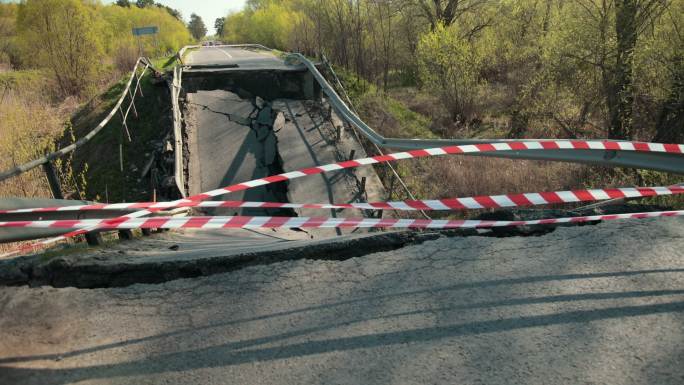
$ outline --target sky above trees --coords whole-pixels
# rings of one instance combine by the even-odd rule
[[[154,2],[164,4],[181,12],[186,23],[188,22],[192,13],[199,15],[204,21],[207,27],[209,36],[215,33],[214,26],[215,18],[224,17],[231,11],[241,10],[245,3],[245,0],[203,0],[199,1],[191,0],[157,0]],[[105,0],[104,3],[112,3],[116,0]],[[0,0],[0,2],[9,2],[6,0]]]

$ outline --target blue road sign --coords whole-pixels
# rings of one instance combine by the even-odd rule
[[[133,35],[137,36],[151,34],[155,34],[159,31],[157,26],[146,26],[148,27],[134,28],[133,29]]]

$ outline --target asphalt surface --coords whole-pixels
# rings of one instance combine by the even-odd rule
[[[269,104],[280,115],[271,131],[255,129],[249,118],[257,115],[253,101],[240,98],[237,94],[223,90],[200,91],[188,93],[185,114],[188,143],[190,151],[188,181],[191,195],[277,173],[272,167],[273,163],[282,162],[282,173],[346,160],[353,149],[355,159],[366,156],[365,151],[352,137],[350,133],[343,133],[339,142],[335,140],[335,127],[323,117],[321,110],[311,107],[307,109],[305,101],[278,99]],[[287,193],[282,196],[275,196],[270,186],[262,186],[221,196],[216,199],[259,201],[284,201],[304,203],[330,203],[384,200],[386,195],[381,182],[372,167],[363,167],[351,172],[346,170],[296,179],[288,182]],[[209,211],[216,215],[286,215],[273,210],[247,208],[243,209],[218,209]],[[297,209],[296,213],[301,216],[322,215],[363,217],[361,210],[332,210],[328,211]],[[331,229],[320,229],[308,232],[318,237],[340,235],[344,231]],[[364,191],[360,188],[362,177],[366,180]]]
[[[393,251],[371,254],[343,261],[305,260],[249,267],[239,271],[200,278],[171,281],[163,284],[92,290],[14,287],[0,289],[0,377],[2,384],[198,384],[670,384],[684,383],[684,221],[675,217],[560,229],[540,237],[489,238],[482,237],[442,238]]]
[[[210,90],[187,94],[186,111],[185,116],[190,148],[189,169],[189,186],[191,195],[270,175],[268,165],[274,162],[275,150],[275,137],[271,134],[268,148],[265,148],[264,141],[250,125],[250,117],[256,116],[256,108],[250,100],[246,100],[231,92],[222,90]],[[278,201],[265,185],[254,188],[217,197],[216,199],[260,201]],[[232,215],[238,212],[243,215],[269,215],[263,209],[221,209],[211,211],[217,215]]]
[[[196,50],[190,51],[185,58],[185,64],[189,66],[206,66],[235,65],[242,70],[291,70],[298,67],[286,65],[284,61],[280,58],[267,51],[252,49],[234,48],[228,47],[212,46],[210,47],[202,47]]]

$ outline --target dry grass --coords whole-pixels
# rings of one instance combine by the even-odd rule
[[[638,171],[629,169],[612,169],[601,167],[569,163],[491,158],[475,156],[445,156],[404,161],[397,166],[406,182],[417,197],[424,199],[438,199],[470,196],[567,190],[589,188],[605,188],[668,185],[683,182],[676,177],[663,173]],[[684,196],[679,195],[642,199],[638,203],[657,205],[664,207],[680,208],[684,207]],[[546,206],[550,208],[570,209],[586,205],[581,203]],[[453,215],[447,212],[434,212],[431,216],[438,217]],[[467,216],[472,216],[486,210],[470,211]]]
[[[477,156],[444,156],[397,162],[397,168],[413,193],[420,199],[431,199],[500,194],[566,190],[570,189],[665,185],[681,183],[676,176],[656,172],[625,169],[614,169],[570,163],[501,159]],[[439,120],[443,113],[439,111],[440,104],[410,87],[392,91],[391,97],[369,93],[360,99],[359,108],[363,119],[371,126],[387,137],[401,137],[428,138],[438,136],[447,137],[434,129],[435,119]],[[481,131],[460,129],[458,137],[502,137],[505,130],[484,127]],[[677,207],[684,207],[684,197],[647,199],[646,203]],[[558,133],[551,129],[538,129],[528,132],[539,137],[555,137]],[[422,111],[435,115],[424,115]]]
[[[115,67],[120,73],[124,73],[131,70],[135,64],[137,60],[139,55],[138,48],[129,44],[122,44],[114,53],[113,60]]]
[[[583,187],[582,182],[590,167],[575,164],[548,162],[539,162],[524,160],[515,160],[468,156],[445,156],[410,161],[401,166],[402,170],[410,171],[406,179],[419,195],[426,198],[442,198],[478,195],[488,195],[518,192],[531,192],[555,190],[560,190]]]
[[[44,155],[48,151],[54,148],[54,140],[63,132],[64,111],[52,106],[47,99],[35,90],[32,77],[40,75],[32,74],[26,79],[17,80],[13,83],[6,82],[3,88],[0,82],[0,94],[5,94],[0,101],[0,133],[0,169],[5,170]],[[39,167],[20,176],[0,182],[0,197],[18,196],[23,197],[49,197],[50,193],[42,171]]]
[[[44,74],[34,71],[9,71],[0,74],[0,145],[0,170],[6,170],[40,157],[55,149],[55,142],[64,132],[64,123],[77,105],[75,100],[69,98],[57,104],[54,103],[53,86]],[[0,182],[0,198],[14,197],[31,198],[53,198],[42,167],[39,167],[20,175]],[[8,251],[22,243],[0,245],[0,252]],[[62,163],[57,163],[59,169]],[[60,175],[63,179],[66,175]]]

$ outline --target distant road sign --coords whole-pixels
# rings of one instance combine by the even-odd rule
[[[137,36],[151,34],[155,34],[159,31],[157,26],[146,26],[148,27],[134,28],[133,29],[133,35]]]

